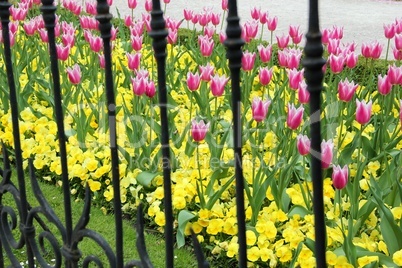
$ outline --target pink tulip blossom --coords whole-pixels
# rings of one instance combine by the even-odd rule
[[[269,84],[272,78],[273,74],[273,68],[268,69],[268,67],[260,67],[259,72],[259,80],[261,84],[261,85],[265,86]]]
[[[148,81],[148,82],[146,86],[145,95],[150,98],[154,97],[155,93],[156,95],[156,90],[155,85],[153,81]]]
[[[190,91],[193,91],[198,90],[198,89],[200,85],[200,75],[197,73],[193,74],[192,72],[188,72],[187,75],[187,85]]]
[[[283,35],[279,36],[276,36],[278,48],[280,49],[284,49],[285,48],[288,46],[289,40],[290,39],[288,35],[281,34]]]
[[[97,53],[102,49],[103,45],[103,40],[98,36],[88,35],[89,39],[88,39],[91,50]]]
[[[289,128],[293,130],[297,129],[300,125],[301,124],[303,115],[304,109],[302,105],[298,108],[296,109],[294,105],[295,104],[288,104],[288,109],[287,124]]]
[[[402,67],[398,67],[394,65],[389,65],[388,69],[387,74],[389,80],[392,85],[401,84],[402,86]]]
[[[299,86],[299,83],[303,80],[304,76],[304,70],[300,70],[300,71],[296,69],[291,69],[287,70],[287,73],[289,81],[289,85],[290,89],[295,90],[297,90]]]
[[[262,101],[260,98],[256,97],[255,97],[252,102],[252,107],[251,105],[252,111],[252,115],[254,120],[258,122],[262,122],[266,117],[268,112],[268,109],[271,103],[271,101],[270,100]]]
[[[393,52],[394,58],[395,60],[400,61],[402,60],[402,50],[399,50],[395,48],[393,48]]]
[[[213,96],[218,97],[223,95],[225,88],[226,85],[229,80],[225,75],[219,76],[217,73],[216,75],[211,77],[211,82],[210,86]]]
[[[135,9],[137,6],[137,0],[128,0],[128,7],[131,9]]]
[[[183,15],[185,20],[187,21],[191,21],[193,17],[194,13],[194,11],[189,9],[185,9],[187,8],[183,9]]]
[[[394,42],[395,40],[395,48],[398,50],[402,50],[402,34],[396,34],[395,37]]]
[[[391,92],[392,86],[392,85],[389,80],[387,75],[381,76],[382,75],[378,75],[378,90],[380,94],[385,95],[389,94]]]
[[[70,52],[70,46],[65,46],[61,44],[57,44],[56,47],[57,55],[58,59],[63,61],[67,60]]]
[[[252,7],[254,8],[251,8],[251,17],[255,20],[259,20],[260,11],[261,10],[256,7]]]
[[[100,67],[103,69],[105,68],[105,58],[103,54],[98,54],[98,58]]]
[[[374,41],[370,43],[363,43],[361,49],[361,54],[366,58],[378,59],[381,55],[383,47],[378,41]]]
[[[329,57],[329,63],[331,71],[335,74],[338,74],[342,72],[344,67],[345,62],[345,58],[344,57],[342,54],[337,55],[331,54]]]
[[[137,52],[133,54],[131,53],[126,53],[126,55],[128,62],[128,66],[130,70],[137,70],[139,68],[140,64],[141,54],[140,52]]]
[[[136,51],[140,51],[142,48],[143,39],[143,35],[132,35],[131,38],[131,42],[132,48]]]
[[[137,75],[135,78],[131,78],[132,85],[133,89],[133,93],[138,96],[145,94],[148,84],[148,80],[146,77],[140,76]]]
[[[351,100],[358,86],[358,84],[355,84],[352,80],[350,83],[346,77],[345,80],[339,82],[338,85],[338,96],[341,101],[348,102]]]
[[[206,125],[203,120],[200,120],[198,123],[196,120],[192,120],[191,135],[195,142],[199,142],[203,140],[204,140],[209,128],[210,125],[209,121]]]
[[[351,69],[354,69],[352,68],[356,67],[358,59],[358,55],[356,53],[352,52],[348,53],[345,59],[346,66]]]
[[[260,58],[263,63],[269,62],[271,58],[272,54],[272,45],[264,46],[261,44],[257,47]]]
[[[152,2],[152,0],[145,0],[145,9],[147,12],[151,12],[152,10],[152,5],[153,7]]]
[[[212,38],[208,36],[203,35],[199,35],[198,37],[198,41],[200,48],[201,53],[204,57],[208,57],[211,56],[212,53],[214,48],[214,42]]]
[[[243,29],[246,43],[247,42],[249,42],[257,36],[258,30],[258,21],[256,20],[247,21],[246,22],[243,27]]]
[[[244,71],[249,71],[253,70],[256,57],[256,53],[253,52],[249,52],[247,51],[243,53],[242,62],[242,67]]]
[[[339,165],[335,165],[334,167],[333,165],[332,182],[334,187],[339,190],[343,189],[346,185],[348,181],[348,168],[346,164],[342,169]]]
[[[369,122],[370,120],[371,115],[372,111],[372,103],[371,99],[367,104],[365,100],[360,101],[356,99],[356,103],[357,107],[356,112],[356,121],[362,125],[363,125]]]
[[[305,135],[299,134],[297,137],[297,148],[300,155],[304,156],[308,154],[309,154],[310,150],[311,142],[309,138]]]
[[[97,16],[97,2],[95,1],[88,1],[86,2],[85,3],[85,9],[87,13],[95,16],[96,14]]]
[[[390,24],[385,24],[383,25],[384,33],[384,34],[387,39],[391,39],[394,38],[396,32],[395,25],[394,23]]]
[[[321,167],[324,169],[329,168],[333,158],[333,151],[334,145],[332,140],[331,139],[327,141],[323,140],[321,144]]]
[[[68,75],[68,77],[71,83],[75,85],[79,84],[81,80],[81,70],[79,65],[77,64],[76,64],[71,68],[67,67],[66,71]]]
[[[267,26],[268,30],[272,32],[276,30],[278,21],[278,17],[276,16],[272,17],[268,17],[267,22]]]
[[[302,39],[303,35],[303,34],[300,30],[300,26],[290,25],[289,28],[289,35],[292,40],[292,42],[296,45],[300,43]]]
[[[228,10],[228,0],[222,0],[221,4],[222,10]]]
[[[211,80],[211,77],[214,73],[214,68],[209,62],[204,66],[199,66],[199,71],[201,80],[202,80],[207,82]]]
[[[298,93],[298,99],[300,103],[305,104],[309,103],[310,98],[310,94],[308,90],[307,89],[307,85],[305,81],[304,80],[300,82],[299,85],[297,93]]]

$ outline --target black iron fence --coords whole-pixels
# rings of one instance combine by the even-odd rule
[[[36,179],[32,160],[29,165],[30,175],[27,179],[23,167],[19,121],[18,99],[11,55],[10,36],[9,31],[10,3],[5,0],[0,0],[0,11],[4,49],[4,59],[7,75],[13,131],[15,167],[19,185],[14,184],[11,179],[11,166],[6,148],[3,145],[3,159],[4,165],[0,170],[1,177],[0,190],[0,267],[4,267],[6,258],[13,267],[21,267],[20,261],[15,255],[14,250],[25,248],[28,267],[34,267],[36,263],[43,267],[78,267],[79,262],[85,267],[92,263],[102,267],[153,267],[148,257],[144,242],[142,213],[138,213],[137,233],[138,231],[137,249],[142,259],[123,263],[122,205],[120,199],[119,161],[116,130],[116,105],[114,91],[111,52],[111,16],[106,0],[99,0],[97,6],[97,17],[104,47],[105,65],[105,82],[110,138],[112,182],[114,191],[113,206],[116,233],[114,250],[96,231],[87,228],[91,204],[91,194],[87,186],[84,211],[77,223],[72,222],[71,201],[68,172],[68,164],[61,88],[55,37],[56,8],[52,0],[42,0],[41,10],[47,31],[49,42],[49,52],[51,63],[51,74],[59,147],[64,204],[65,223],[58,218],[41,191]],[[318,153],[312,155],[311,165],[314,195],[313,199],[315,220],[315,254],[318,267],[326,267],[325,255],[326,241],[323,201],[323,187],[320,154],[320,98],[323,76],[322,67],[325,61],[322,57],[323,50],[318,19],[318,1],[310,0],[309,27],[304,59],[305,75],[310,93],[311,131],[311,150]],[[242,161],[241,85],[240,77],[243,40],[240,27],[236,1],[229,0],[227,23],[227,39],[225,43],[231,76],[233,123],[233,136],[237,213],[239,253],[238,263],[239,267],[247,267],[246,221],[244,202],[244,183]],[[167,75],[165,65],[166,60],[167,32],[159,0],[154,0],[153,5],[150,35],[153,39],[153,46],[158,68],[158,87],[160,112],[165,216],[166,267],[174,267],[173,260],[174,237],[171,180],[171,159],[170,155],[166,79]],[[109,262],[104,264],[95,256],[82,256],[77,245],[85,238],[95,241],[105,253]],[[50,242],[54,256],[54,264],[49,264],[42,255],[43,240]],[[29,179],[40,206],[32,207],[28,204],[26,185]],[[210,267],[204,258],[197,240],[193,233],[193,239],[199,267]],[[46,221],[56,225],[63,241],[59,242],[47,227]],[[6,193],[11,194],[16,204],[16,211],[2,201]],[[37,230],[34,226],[41,226],[41,230]]]

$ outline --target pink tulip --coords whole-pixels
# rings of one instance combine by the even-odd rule
[[[396,32],[395,31],[395,24],[391,23],[393,24],[384,24],[383,26],[384,30],[384,34],[387,39],[391,39],[394,38]]]
[[[392,85],[389,80],[387,75],[381,76],[382,75],[378,75],[378,90],[380,94],[385,95],[389,94],[391,92],[392,86]]]
[[[203,120],[200,120],[198,123],[196,120],[192,120],[191,135],[195,142],[199,142],[203,140],[204,140],[209,128],[210,124],[209,121],[206,125]]]
[[[331,54],[329,57],[329,63],[331,71],[335,74],[338,74],[342,72],[344,67],[345,61],[345,59],[343,55],[341,54],[337,56],[338,55]]]
[[[59,59],[63,61],[67,60],[70,52],[70,46],[64,46],[61,44],[57,44],[56,47],[58,60]]]
[[[349,53],[348,53],[345,59],[346,66],[351,69],[354,69],[352,68],[356,67],[358,59],[358,55],[355,53],[351,52]]]
[[[126,53],[126,56],[128,60],[128,66],[130,70],[135,70],[139,68],[140,65],[141,53],[139,52],[134,53],[136,54]]]
[[[137,6],[137,0],[128,0],[128,7],[131,9],[135,9]]]
[[[194,11],[190,10],[185,8],[183,11],[183,15],[185,20],[187,21],[191,21],[192,17],[193,19]]]
[[[222,0],[221,4],[222,10],[228,10],[228,0]]]
[[[248,21],[244,24],[243,31],[244,29],[245,41],[248,42],[249,42],[257,36],[258,30],[258,21],[256,20],[250,20],[252,21]]]
[[[395,60],[400,61],[402,60],[402,50],[399,50],[395,48],[393,48],[393,52],[394,58]]]
[[[97,5],[96,1],[87,1],[89,2],[85,2],[85,8],[87,9],[85,9],[87,13],[95,16],[96,14],[97,16],[97,8],[96,10]]]
[[[287,67],[290,69],[298,68],[300,63],[300,60],[302,55],[302,51],[300,49],[285,49],[287,48],[283,49],[286,51],[287,50]]]
[[[268,12],[264,11],[266,12],[260,11],[259,18],[260,23],[263,25],[267,23],[268,21]]]
[[[356,121],[361,124],[363,125],[369,122],[370,120],[371,115],[372,111],[372,103],[371,99],[367,104],[365,101],[365,100],[360,101],[356,99],[356,103],[357,107],[356,112]]]
[[[204,29],[204,35],[210,37],[208,38],[212,38],[214,36],[216,28],[215,30],[215,26],[206,26]]]
[[[202,80],[207,82],[211,80],[211,77],[214,73],[214,68],[209,62],[204,66],[199,66],[200,77],[201,79]]]
[[[252,115],[254,120],[258,122],[262,122],[266,117],[268,112],[268,109],[271,103],[271,101],[270,100],[262,101],[260,98],[256,97],[255,97],[252,102],[252,107],[251,105],[252,111]]]
[[[343,38],[343,27],[339,27],[334,25],[332,29],[329,33],[329,38],[332,39],[339,39],[339,40]]]
[[[211,23],[215,26],[219,25],[220,23],[220,14],[216,13],[211,13]]]
[[[140,51],[142,48],[143,39],[143,35],[134,35],[132,36],[131,37],[131,42],[132,48],[136,51]]]
[[[292,42],[296,45],[300,43],[302,39],[303,35],[302,31],[301,33],[299,27],[301,26],[297,26],[291,25],[289,27],[289,35],[292,40]]]
[[[395,40],[394,38],[395,44],[395,48],[398,50],[402,50],[402,34],[398,34],[396,35],[395,36]]]
[[[354,82],[349,82],[347,78],[343,81],[340,81],[338,84],[338,96],[341,101],[348,102],[351,100],[358,86],[358,84],[354,84]]]
[[[135,78],[131,78],[132,85],[133,89],[133,93],[138,96],[144,95],[147,89],[148,83],[148,82],[147,78],[143,77],[139,77],[138,74]]]
[[[152,10],[152,0],[146,0],[145,3],[145,9],[147,12],[151,12]]]
[[[328,45],[329,41],[329,36],[330,30],[326,28],[322,30],[322,35],[321,40],[324,45]]]
[[[398,67],[394,65],[389,65],[387,73],[388,78],[391,84],[394,85],[401,83],[402,85],[402,67]]]
[[[212,53],[214,48],[214,43],[213,39],[207,36],[200,35],[199,37],[198,35],[198,41],[200,48],[201,53],[204,57],[208,57],[211,56]]]
[[[80,83],[81,79],[81,70],[79,65],[77,64],[76,64],[71,68],[67,67],[66,71],[68,75],[68,77],[71,83],[75,85]]]
[[[288,66],[288,56],[286,51],[284,50],[278,50],[278,62],[280,67],[287,68]]]
[[[204,27],[211,21],[211,17],[209,12],[203,12],[199,14],[198,23],[203,27]]]
[[[42,28],[43,29],[38,29],[39,35],[42,41],[47,43],[48,41],[48,39],[47,30]]]
[[[259,80],[261,84],[262,85],[264,86],[269,84],[272,78],[273,72],[273,68],[268,69],[268,67],[260,67],[259,72]]]
[[[333,155],[333,151],[334,145],[332,140],[331,139],[327,141],[323,140],[321,144],[321,165],[323,169],[325,169],[329,167],[332,161]]]
[[[370,43],[363,43],[361,48],[361,52],[363,56],[367,58],[378,59],[381,55],[383,47],[378,41],[374,41]]]
[[[251,17],[255,20],[259,20],[260,11],[261,10],[256,8],[258,7],[254,7],[252,8],[251,9]]]
[[[328,53],[331,54],[338,55],[340,50],[340,40],[338,39],[330,39],[332,38],[328,39],[328,43],[327,48]]]
[[[24,7],[17,7],[11,6],[9,10],[10,10],[10,13],[14,21],[24,21],[26,17],[28,12],[28,8]]]
[[[89,41],[88,39],[90,46],[91,50],[97,53],[102,49],[103,45],[103,40],[98,36],[89,35]]]
[[[297,129],[300,125],[301,124],[303,115],[304,109],[302,105],[298,108],[296,109],[294,105],[295,104],[288,104],[288,109],[287,124],[289,128],[293,130]]]
[[[268,30],[272,32],[276,30],[278,21],[278,17],[274,16],[276,17],[268,17],[267,22],[267,26]]]
[[[307,85],[305,81],[304,80],[299,83],[298,92],[298,98],[299,102],[303,104],[307,104],[308,103],[310,98],[310,94],[308,90],[307,89]]]
[[[169,44],[175,44],[177,43],[178,35],[178,30],[174,29],[170,29],[169,27],[168,31],[168,35],[167,39]]]
[[[197,73],[194,74],[190,72],[188,72],[187,75],[187,85],[190,91],[193,91],[198,90],[200,83],[200,75]]]
[[[272,54],[272,47],[271,45],[265,46],[264,47],[261,43],[257,48],[259,53],[260,58],[263,63],[269,62],[271,58]]]
[[[247,51],[243,53],[242,62],[242,67],[244,71],[249,71],[253,70],[254,66],[254,63],[256,58],[256,54],[253,52],[249,52]]]
[[[305,135],[299,134],[297,137],[297,148],[300,155],[304,156],[308,154],[309,154],[310,150],[311,142],[309,138]]]
[[[335,165],[337,166],[333,166],[332,181],[334,187],[339,190],[343,189],[346,185],[348,181],[348,168],[346,164],[342,169],[339,165]]]
[[[99,62],[101,68],[104,69],[105,67],[105,58],[103,54],[98,54],[98,58]]]
[[[283,49],[287,47],[289,42],[289,36],[287,35],[282,34],[281,36],[276,36],[278,48],[281,49]]]
[[[291,69],[292,70],[287,70],[288,77],[289,81],[289,87],[293,90],[297,90],[299,86],[299,83],[303,80],[304,76],[304,72],[303,70]]]
[[[30,21],[28,21],[24,22],[23,27],[24,30],[27,35],[30,36],[34,35],[36,30],[38,29],[37,24],[32,20]]]
[[[219,40],[221,44],[225,44],[223,43],[225,42],[227,38],[226,33],[222,31],[222,32],[219,33]]]
[[[226,85],[229,80],[225,75],[219,76],[217,73],[215,76],[211,77],[211,82],[210,86],[213,96],[218,97],[223,95],[225,88]]]
[[[150,98],[154,97],[155,93],[156,95],[156,90],[155,85],[153,81],[148,81],[147,86],[146,84],[146,88],[145,95],[149,97]]]

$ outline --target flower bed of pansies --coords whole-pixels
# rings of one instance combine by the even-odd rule
[[[322,166],[324,170],[324,200],[327,229],[327,262],[330,267],[394,267],[402,264],[402,211],[401,154],[402,142],[400,104],[402,84],[402,19],[384,25],[386,48],[378,41],[361,44],[361,51],[356,51],[356,44],[342,44],[343,28],[323,29],[323,40],[328,61],[325,67],[322,119]],[[300,63],[302,34],[297,26],[290,25],[288,33],[275,33],[277,18],[262,10],[253,9],[249,20],[243,24],[244,50],[242,72],[243,169],[245,180],[248,258],[251,266],[314,267],[314,216],[312,212],[312,187],[309,171],[309,97]],[[205,9],[201,14],[184,8],[184,21],[167,20],[168,30],[167,84],[169,95],[169,123],[171,140],[173,203],[176,218],[177,244],[182,247],[191,227],[212,257],[225,265],[235,262],[238,251],[231,123],[232,119],[229,72],[223,44],[225,37],[221,24],[226,12],[226,4],[223,0],[221,12]],[[72,0],[66,0],[61,3],[56,30],[61,83],[64,96],[68,159],[71,194],[79,200],[87,183],[94,195],[94,202],[107,211],[113,196],[104,85],[102,43],[97,28],[95,3],[87,1],[84,8]],[[113,69],[117,108],[117,131],[120,157],[121,197],[124,210],[129,214],[141,202],[145,202],[149,221],[160,231],[165,225],[160,154],[160,128],[156,89],[156,66],[148,33],[150,16],[146,13],[140,18],[130,16],[113,22]],[[11,37],[13,47],[14,69],[17,82],[23,155],[24,159],[32,158],[35,167],[43,179],[59,184],[61,171],[59,160],[56,124],[53,117],[52,98],[46,32],[35,2],[21,1],[12,8]],[[1,88],[0,93],[0,139],[8,148],[13,146],[12,130],[3,57],[0,61]],[[261,40],[263,30],[276,37],[276,42]],[[387,49],[387,60],[378,60],[383,49]],[[128,1],[129,8],[136,9],[137,1]],[[393,52],[394,60],[388,60],[388,49]],[[150,2],[146,0],[146,10],[150,8]]]

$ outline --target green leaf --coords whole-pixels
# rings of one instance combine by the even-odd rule
[[[382,265],[386,267],[396,267],[396,264],[393,262],[391,257],[386,255],[382,253],[376,252],[372,252],[360,247],[356,247],[357,249],[357,256],[358,258],[366,256],[378,256],[379,258],[379,265]]]
[[[153,179],[160,173],[152,173],[145,171],[144,171],[139,174],[138,175],[136,179],[138,182],[139,183],[145,188],[149,190],[151,190],[155,189],[155,185],[154,187],[152,183]]]
[[[389,208],[384,205],[382,198],[379,194],[381,190],[378,185],[374,178],[371,177],[371,186],[373,195],[378,208],[379,208],[381,217],[380,228],[385,242],[388,248],[390,255],[394,254],[397,251],[402,248],[402,240],[400,239],[402,236],[402,232],[401,227],[399,227],[395,221],[392,213]]]
[[[206,188],[206,193],[209,197],[213,195],[214,191],[213,187],[215,183],[216,180],[226,177],[228,172],[228,168],[220,168],[216,170],[215,170],[212,175],[211,174],[210,180]]]
[[[219,190],[220,191],[215,192],[212,196],[208,201],[206,205],[206,208],[210,210],[218,199],[220,198],[222,194],[231,184],[235,178],[235,176],[234,176],[226,182]]]
[[[186,210],[181,210],[178,215],[178,228],[176,236],[177,244],[178,248],[181,248],[185,243],[184,231],[187,224],[190,220],[196,217],[194,214]]]
[[[307,215],[311,214],[311,212],[304,207],[299,205],[295,205],[289,210],[288,215],[289,219],[290,218],[294,216],[294,215],[298,215],[303,218],[304,217]]]

